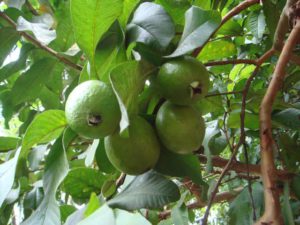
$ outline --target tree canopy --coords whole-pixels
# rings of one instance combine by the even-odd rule
[[[0,225],[95,225],[181,225],[196,224],[263,225],[300,224],[300,57],[299,53],[300,33],[300,0],[292,0],[69,0],[0,0]],[[65,105],[73,90],[89,80],[99,80],[100,89],[107,88],[96,97],[84,96],[84,91],[78,89],[72,105],[84,100],[86,104],[77,108],[70,119],[87,123],[83,130],[71,124]],[[158,117],[165,118],[167,113],[160,111],[169,103],[184,115],[191,112],[196,115],[191,126],[192,116],[185,116],[180,123],[170,117],[169,122],[158,121]],[[107,129],[109,134],[91,138],[86,130],[105,122],[108,117],[116,121],[117,129],[110,123]],[[179,63],[190,60],[193,65],[191,74],[199,73],[200,78],[186,89],[183,85],[188,82],[189,70]],[[100,117],[88,108],[96,108],[98,103],[107,110]],[[180,68],[172,70],[170,78],[163,77],[171,66],[178,61]],[[126,164],[140,163],[138,168],[128,169],[128,175],[122,170]],[[123,147],[127,150],[116,160]],[[99,101],[109,94],[109,101]],[[186,103],[194,94],[199,97]],[[169,139],[162,135],[173,132]],[[194,141],[193,131],[199,132]],[[156,153],[142,153],[148,149]],[[192,146],[191,150],[180,146]],[[181,72],[182,77],[173,75]]]

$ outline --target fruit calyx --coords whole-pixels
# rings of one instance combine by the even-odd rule
[[[190,95],[192,99],[194,96],[201,95],[202,93],[202,87],[200,83],[201,82],[195,81],[191,83],[190,86]]]
[[[102,119],[100,115],[89,115],[87,119],[88,125],[91,126],[98,126],[102,121]]]

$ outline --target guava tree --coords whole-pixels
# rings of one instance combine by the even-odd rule
[[[224,224],[291,225],[300,223],[300,135],[300,58],[299,53],[300,33],[300,0],[294,0],[98,0],[0,0],[0,100],[1,104],[0,155],[0,225],[56,225],[60,224],[71,225],[151,225]]]

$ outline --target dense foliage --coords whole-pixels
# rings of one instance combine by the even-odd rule
[[[223,20],[243,0],[156,0],[152,1],[134,0],[6,0],[0,2],[0,195],[0,225],[57,225],[61,224],[70,225],[127,225],[183,225],[199,223],[205,212],[205,206],[212,204],[208,224],[250,225],[264,214],[264,188],[261,177],[260,162],[259,108],[268,86],[280,52],[275,50],[261,61],[257,60],[272,48],[277,25],[286,0],[244,1],[252,3]],[[79,84],[89,80],[100,80],[111,86],[121,112],[118,135],[127,137],[132,117],[140,116],[155,128],[155,117],[166,100],[153,84],[163,63],[189,56],[195,58],[206,66],[210,80],[207,94],[192,104],[204,118],[206,129],[202,146],[192,154],[178,154],[161,147],[158,161],[153,169],[137,176],[123,174],[113,166],[106,155],[104,138],[90,139],[76,133],[68,126],[65,114],[65,104],[70,93]],[[300,224],[300,183],[299,179],[300,145],[300,77],[298,51],[297,47],[293,53],[295,59],[286,67],[287,75],[274,104],[272,114],[274,162],[278,171],[277,187],[281,190],[280,205],[285,224]],[[219,181],[220,174],[230,159],[231,164]],[[180,99],[180,93],[174,93],[173,99]],[[168,129],[162,124],[162,134]]]

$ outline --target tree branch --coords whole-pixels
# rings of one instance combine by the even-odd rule
[[[217,194],[214,200],[214,203],[220,203],[226,201],[230,201],[234,199],[244,188],[243,187],[239,187],[231,191],[228,191]],[[187,208],[190,209],[199,209],[204,207],[208,204],[205,202],[200,202],[196,201],[187,205]],[[167,210],[160,213],[159,212],[159,216],[160,220],[166,219],[171,214],[171,210]]]
[[[249,169],[249,173],[253,175],[254,176],[261,176],[262,174],[260,165],[247,164],[235,161],[230,165],[230,166],[228,170],[234,171],[237,173],[245,173],[245,175]],[[217,156],[213,156],[212,159],[212,165],[215,167],[223,168],[227,165],[228,161],[228,160]],[[284,170],[278,170],[277,173],[276,171],[278,180],[291,180],[294,175],[294,174]],[[199,154],[198,157],[200,162],[205,164],[206,162],[207,164],[207,158],[205,155]]]
[[[230,60],[218,61],[208,62],[203,65],[208,66],[216,66],[223,65],[234,64],[232,65],[241,64],[248,64],[257,65],[257,60],[245,59],[232,59],[234,60]]]
[[[263,62],[264,62],[270,57],[274,54],[275,50],[272,48],[257,60],[258,63],[254,71],[247,81],[244,88],[242,98],[242,104],[240,116],[240,120],[241,122],[240,127],[241,133],[239,141],[236,145],[230,159],[225,166],[211,194],[204,216],[202,220],[202,225],[206,225],[209,214],[210,209],[212,205],[214,199],[218,190],[219,185],[220,185],[222,180],[230,168],[231,165],[234,161],[234,159],[239,150],[240,146],[244,145],[246,135],[245,134],[245,115],[246,105],[247,95],[251,85],[252,81],[257,74]]]
[[[39,41],[29,34],[25,32],[19,32],[21,36],[22,36],[28,41],[32,43],[38,47],[46,51],[50,54],[55,57],[60,61],[69,66],[79,71],[83,70],[81,66],[74,63],[68,59],[63,56],[62,57],[59,53],[45,45],[44,45],[41,43]],[[1,17],[4,19],[15,28],[17,27],[17,24],[8,16],[5,13],[1,12],[0,13],[0,17]]]
[[[276,168],[274,162],[273,149],[274,145],[274,141],[272,137],[272,130],[271,117],[272,107],[276,97],[278,91],[279,91],[286,73],[285,68],[291,57],[294,48],[300,38],[300,19],[297,23],[291,32],[289,37],[285,45],[275,68],[274,75],[272,79],[265,95],[261,104],[260,113],[260,128],[261,150],[261,158],[262,160],[261,165],[262,175],[264,187],[265,209],[265,213],[255,225],[269,224],[276,225],[282,225],[283,223],[280,207],[279,194],[276,185]]]
[[[220,24],[217,29],[213,32],[204,44],[200,47],[194,50],[196,51],[193,52],[193,56],[195,56],[195,57],[201,52],[202,48],[215,34],[222,26],[224,24],[230,19],[233,17],[238,14],[245,9],[255,4],[257,4],[261,1],[259,0],[245,0],[245,1],[241,3],[228,12],[223,18]]]

